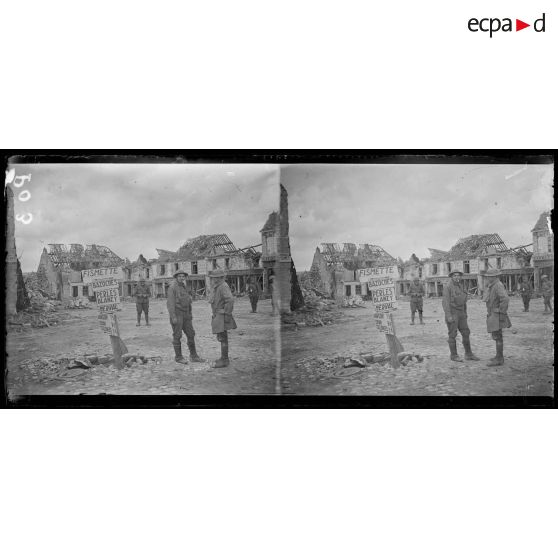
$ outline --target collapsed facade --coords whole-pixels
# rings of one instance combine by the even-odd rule
[[[548,211],[541,214],[535,226],[532,230],[533,240],[533,251],[532,262],[534,273],[534,286],[537,291],[540,289],[542,275],[547,275],[551,281],[554,281],[554,238],[551,226],[551,219],[550,212]]]
[[[373,244],[360,244],[346,243],[342,244],[332,243],[322,243],[320,247],[316,248],[310,272],[312,283],[329,296],[338,299],[350,298],[356,296],[366,296],[370,294],[368,285],[359,281],[356,273],[356,269],[382,266],[397,265],[397,260],[390,255],[381,247]]]
[[[462,272],[464,288],[471,294],[481,294],[486,287],[484,273],[490,269],[498,269],[502,272],[501,281],[509,292],[516,291],[518,280],[523,277],[532,278],[533,268],[529,266],[531,253],[527,251],[526,247],[508,248],[497,233],[486,234],[474,235],[461,239],[448,251],[429,249],[432,255],[423,265],[423,271],[427,296],[442,296],[444,283],[448,280],[449,273],[456,270]]]
[[[58,300],[80,299],[81,298],[88,299],[92,294],[82,280],[81,271],[87,269],[109,267],[121,267],[126,262],[107,247],[94,244],[84,246],[80,244],[48,244],[49,249],[44,248],[40,260],[37,273],[40,288]],[[122,295],[122,282],[119,283],[120,294]]]
[[[399,278],[396,282],[396,295],[408,295],[412,281],[416,278],[423,279],[425,260],[421,260],[413,253],[407,262],[399,262],[398,269],[399,267]]]
[[[259,263],[260,253],[255,250],[259,245],[238,249],[226,234],[215,234],[211,235],[203,235],[187,240],[176,252],[157,248],[158,258],[147,261],[141,254],[137,261],[124,267],[126,282],[126,296],[133,296],[134,286],[140,278],[144,278],[151,289],[153,297],[161,298],[166,296],[174,274],[180,270],[188,273],[187,284],[192,292],[199,296],[203,296],[209,291],[209,271],[223,269],[226,273],[226,280],[234,294],[244,292],[249,281],[253,276],[262,287],[262,270]]]
[[[304,300],[298,279],[290,248],[288,201],[288,193],[285,187],[280,183],[280,191],[279,212],[274,212],[270,214],[264,226],[261,230],[262,240],[262,263],[264,270],[263,294],[267,296],[271,295],[271,279],[273,276],[276,300],[279,312],[283,314],[296,310],[304,306]]]

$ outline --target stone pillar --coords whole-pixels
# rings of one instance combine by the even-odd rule
[[[278,298],[279,309],[281,313],[290,313],[291,289],[291,257],[289,237],[288,194],[283,185],[280,185],[280,206],[279,217],[276,228],[278,253],[278,257],[275,264],[275,283],[274,287]]]

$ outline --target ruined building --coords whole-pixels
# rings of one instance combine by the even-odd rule
[[[209,288],[209,272],[219,269],[226,270],[226,280],[233,293],[241,293],[245,291],[248,281],[254,276],[262,287],[263,283],[263,270],[260,266],[260,253],[255,250],[260,245],[255,245],[244,248],[237,248],[226,234],[214,234],[212,235],[202,235],[188,240],[175,252],[157,248],[158,258],[149,262],[150,268],[150,274],[153,296],[158,297],[166,297],[168,288],[176,271],[182,270],[188,274],[187,284],[194,293],[202,296],[206,294]]]
[[[274,212],[270,214],[264,226],[261,230],[262,240],[262,264],[264,268],[264,294],[270,294],[270,278],[273,277],[280,313],[287,313],[302,307],[304,302],[291,254],[289,232],[288,193],[284,186],[280,184],[280,203],[279,212]]]
[[[138,257],[133,263],[126,259],[126,263],[123,266],[123,296],[128,297],[133,296],[135,292],[135,286],[142,277],[152,289],[152,274],[151,269],[155,259],[148,260],[140,253]]]
[[[278,248],[279,212],[272,212],[269,216],[264,226],[260,231],[262,243],[262,257],[261,257],[263,269],[263,293],[270,296],[270,278],[275,274],[274,270],[278,255]]]
[[[81,271],[87,269],[110,267],[120,267],[126,262],[107,247],[93,244],[84,246],[80,244],[49,244],[49,249],[44,248],[40,260],[37,272],[41,288],[59,300],[65,300],[71,298],[87,297],[91,296],[87,286],[82,283]]]
[[[368,285],[360,282],[356,274],[356,269],[393,265],[397,265],[397,260],[379,246],[372,244],[360,244],[346,243],[342,244],[332,243],[324,243],[317,247],[314,256],[310,273],[313,279],[313,284],[318,283],[317,287],[328,295],[337,299],[341,299],[358,295],[365,296],[369,294]]]
[[[554,254],[553,233],[551,227],[550,212],[548,211],[541,214],[537,222],[532,230],[533,238],[533,249],[532,264],[534,268],[534,286],[538,291],[540,287],[542,275],[547,275],[551,281],[554,281]]]
[[[432,256],[424,265],[425,272],[426,290],[428,296],[441,296],[443,291],[443,285],[447,280],[450,272],[457,270],[463,272],[463,283],[466,290],[472,294],[480,294],[485,288],[484,272],[494,268],[502,271],[501,281],[510,293],[515,290],[519,278],[532,276],[533,268],[529,267],[530,253],[524,247],[508,248],[499,235],[495,233],[487,234],[474,235],[461,239],[447,252],[439,250],[430,249]]]
[[[412,281],[416,278],[422,281],[424,278],[425,259],[420,259],[413,253],[409,259],[409,260],[402,262],[400,261],[398,266],[399,270],[399,278],[396,282],[396,291],[397,295],[408,295]]]

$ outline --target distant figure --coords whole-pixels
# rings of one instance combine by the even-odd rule
[[[217,270],[210,273],[210,277],[212,289],[209,300],[212,310],[212,332],[217,335],[217,339],[221,344],[221,358],[215,361],[213,368],[219,368],[226,367],[230,364],[228,351],[229,347],[228,338],[228,330],[236,329],[237,326],[232,314],[234,306],[234,298],[229,287],[225,281],[225,274],[223,270]]]
[[[259,286],[257,282],[254,278],[251,278],[248,286],[247,291],[251,305],[252,311],[251,309],[252,314],[257,312],[257,305],[259,298],[260,294],[260,290]]]
[[[460,331],[465,352],[465,360],[472,360],[476,361],[480,360],[477,356],[472,353],[470,342],[470,331],[467,321],[467,294],[461,286],[461,280],[463,273],[459,271],[452,271],[449,275],[449,282],[444,286],[442,304],[445,315],[446,324],[448,329],[448,342],[450,349],[450,357],[451,361],[464,362],[458,355],[456,339],[458,330]]]
[[[415,321],[415,313],[418,309],[420,324],[424,326],[423,317],[423,297],[425,293],[424,286],[420,281],[418,277],[414,277],[413,281],[410,286],[410,299],[411,321],[410,325],[414,325]]]
[[[496,343],[496,356],[488,362],[488,366],[499,366],[504,363],[503,350],[503,339],[502,328],[508,328],[512,326],[507,313],[509,302],[509,297],[505,288],[499,279],[501,272],[495,268],[484,273],[487,279],[488,289],[483,299],[486,303],[487,311],[487,330],[492,336]]]
[[[203,359],[197,354],[195,342],[195,333],[192,322],[192,298],[185,284],[187,275],[184,271],[178,271],[172,276],[176,279],[171,284],[168,290],[167,297],[167,307],[172,328],[173,334],[173,345],[175,353],[175,361],[182,364],[187,364],[188,362],[182,355],[181,341],[182,331],[186,334],[190,357],[192,362],[203,362]]]
[[[144,313],[145,317],[146,326],[149,326],[149,308],[150,290],[149,286],[145,284],[145,279],[141,277],[138,284],[137,283],[135,289],[135,293],[137,316],[137,321],[136,326],[140,326],[142,312]]]
[[[543,313],[548,314],[553,312],[553,307],[552,309],[551,301],[553,294],[553,283],[549,280],[547,275],[542,275],[541,277],[542,281],[541,286],[541,291],[543,296],[545,308]]]
[[[530,300],[532,296],[532,289],[529,280],[526,278],[521,278],[518,287],[518,291],[522,299],[524,308],[523,307],[523,312],[529,312]]]

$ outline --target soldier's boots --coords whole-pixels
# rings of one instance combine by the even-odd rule
[[[221,342],[221,358],[216,361],[215,362],[213,367],[216,368],[220,368],[227,367],[231,364],[230,363],[228,355],[228,342]]]
[[[419,317],[420,325],[424,325],[423,318],[423,317],[422,313],[419,313]]]
[[[503,349],[503,340],[501,341],[496,341],[496,356],[489,361],[487,365],[488,366],[500,366],[504,364]]]
[[[415,325],[415,317],[413,313],[412,315],[410,325]]]
[[[175,353],[175,361],[178,363],[184,364],[188,364],[188,361],[183,357],[182,352],[181,345],[180,343],[178,344],[173,344],[174,349]]]
[[[457,340],[453,339],[452,340],[448,340],[448,342],[450,349],[450,359],[453,361],[459,362],[463,362],[463,359],[458,355],[457,350],[457,346],[456,341]]]
[[[205,362],[205,360],[198,355],[196,349],[195,343],[188,343],[189,350],[190,354],[190,358],[191,362]]]
[[[463,339],[463,344],[465,352],[465,360],[474,361],[478,361],[481,359],[475,355],[474,354],[471,349],[471,347],[469,339]]]
[[[146,317],[146,326],[150,326],[151,324],[150,325],[149,320],[147,316]]]

